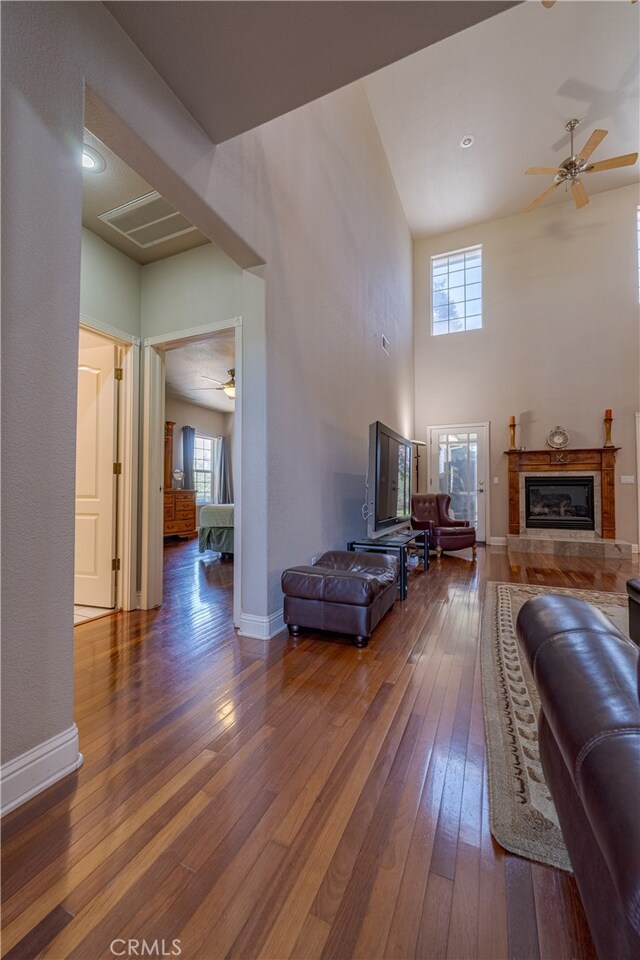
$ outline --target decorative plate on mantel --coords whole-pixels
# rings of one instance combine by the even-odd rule
[[[564,428],[560,426],[555,426],[548,435],[546,441],[549,446],[554,449],[564,449],[569,443],[570,439],[568,434]]]

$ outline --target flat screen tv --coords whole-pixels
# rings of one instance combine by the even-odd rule
[[[373,538],[394,532],[407,524],[410,520],[411,502],[411,465],[412,447],[411,442],[377,420],[369,426],[369,461],[367,505],[368,536]]]

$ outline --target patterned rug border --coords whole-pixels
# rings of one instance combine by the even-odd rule
[[[512,606],[513,591],[520,591],[531,595],[556,594],[579,597],[598,606],[627,608],[627,595],[607,592],[489,581],[486,586],[480,636],[480,653],[483,711],[488,771],[490,829],[498,843],[508,851],[571,872],[571,867],[553,805],[544,782],[538,754],[537,740],[524,743],[522,729],[514,713],[516,709],[521,711],[522,727],[537,727],[538,702],[534,683],[527,666],[520,658],[515,632],[515,618]],[[544,813],[530,800],[531,783],[535,786]],[[507,680],[503,646],[507,650],[513,671]],[[499,642],[501,629],[507,636],[506,646]],[[518,708],[512,702],[513,688],[517,694]]]

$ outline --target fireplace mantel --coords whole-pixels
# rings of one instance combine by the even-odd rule
[[[601,480],[602,515],[601,519],[603,539],[615,539],[615,456],[620,447],[604,447],[583,449],[511,450],[504,451],[509,459],[509,535],[517,535],[526,533],[520,526],[520,474],[574,471],[596,472],[600,474]]]

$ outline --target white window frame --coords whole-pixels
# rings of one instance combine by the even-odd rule
[[[194,440],[194,457],[193,470],[194,484],[196,491],[196,503],[199,505],[218,502],[215,497],[215,479],[213,467],[215,454],[214,453],[213,444],[221,439],[218,437],[212,437],[196,433]],[[208,470],[197,469],[195,464],[196,460],[197,441],[207,441],[210,446],[210,453],[212,469]],[[204,474],[209,474],[209,491],[210,497],[204,498],[200,496],[197,480],[198,475]]]
[[[441,336],[456,333],[462,333],[482,329],[484,325],[483,302],[483,244],[476,244],[468,247],[442,253],[432,256],[430,262],[430,332],[432,336]],[[434,278],[434,267],[438,261],[447,260],[447,296],[451,289],[457,289],[457,287],[450,287],[448,280],[449,276],[449,260],[463,255],[465,259],[463,267],[463,282],[465,314],[463,318],[448,318],[444,320],[435,320],[435,310],[444,305],[435,306]],[[479,284],[479,297],[467,297],[466,263],[466,255],[479,253],[480,261],[479,267],[480,273],[480,279],[472,284]],[[472,318],[467,318],[467,305],[477,299],[480,300],[480,315],[474,314]],[[451,329],[451,324],[457,320],[462,320],[463,326],[459,329]],[[467,320],[479,316],[479,322],[467,327]],[[436,325],[442,327],[446,321],[447,329],[436,329]]]

